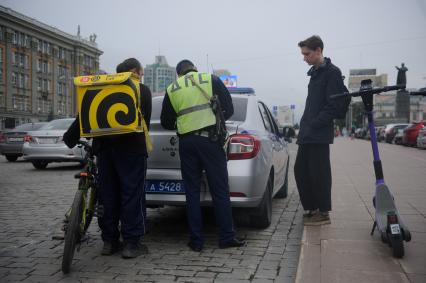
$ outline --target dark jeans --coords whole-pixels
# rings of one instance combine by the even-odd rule
[[[99,202],[104,208],[104,212],[99,224],[102,231],[102,239],[105,241],[118,241],[120,234],[118,227],[120,221],[121,224],[121,234],[124,241],[131,242],[135,242],[142,238],[145,232],[145,198],[144,183],[145,177],[146,155],[139,153],[127,153],[111,149],[100,151],[98,158],[99,180]]]
[[[200,202],[200,193],[202,174],[203,168],[206,172],[209,189],[212,197],[217,225],[219,226],[219,243],[226,243],[232,240],[235,236],[230,199],[226,158],[225,154],[221,146],[216,142],[212,142],[206,137],[194,135],[186,135],[179,138],[179,150],[181,162],[181,169],[186,191],[186,201],[187,215],[190,232],[190,238],[192,243],[198,246],[202,246],[204,241],[202,230],[202,220]]]
[[[295,178],[302,205],[305,210],[313,210],[318,209],[322,212],[331,211],[331,187],[332,183],[329,144],[300,144],[298,150],[294,170],[295,174]]]

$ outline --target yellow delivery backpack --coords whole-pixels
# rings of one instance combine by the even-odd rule
[[[123,72],[123,73],[100,75],[75,77],[74,82],[77,92],[77,98],[81,137],[94,137],[116,135],[136,132],[138,133],[145,132],[146,142],[148,150],[152,148],[147,127],[143,116],[140,110],[140,80],[130,72]]]

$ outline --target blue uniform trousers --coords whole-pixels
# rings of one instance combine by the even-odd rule
[[[221,147],[217,142],[212,142],[206,137],[195,135],[186,135],[179,138],[179,150],[181,162],[181,169],[186,191],[186,202],[187,216],[190,232],[190,240],[194,245],[202,247],[204,240],[202,232],[202,220],[200,202],[200,192],[202,173],[205,169],[209,188],[213,203],[217,225],[219,226],[219,243],[226,243],[232,240],[235,236],[233,225],[232,212],[230,201],[227,166],[225,153]]]
[[[118,228],[119,222],[121,223],[121,234],[124,241],[129,242],[136,242],[141,239],[145,232],[145,196],[144,187],[146,160],[145,154],[124,152],[113,149],[107,149],[100,152],[98,158],[99,180],[99,202],[104,208],[103,216],[98,220],[102,231],[102,239],[105,241],[115,241],[119,240],[120,232]]]

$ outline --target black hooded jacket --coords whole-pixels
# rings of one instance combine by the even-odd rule
[[[330,99],[330,95],[341,93],[347,91],[346,87],[344,86],[343,79],[340,69],[331,63],[330,58],[324,58],[324,63],[318,68],[312,67],[307,74],[311,77],[308,86],[308,94],[303,115],[300,122],[300,128],[297,141],[298,144],[332,144],[334,139],[334,119],[338,118],[338,106],[335,100]]]

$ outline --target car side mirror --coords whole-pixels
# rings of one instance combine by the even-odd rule
[[[292,141],[292,139],[295,135],[295,133],[292,127],[283,127],[283,132],[282,134],[284,138],[284,140],[288,142],[289,143],[293,142]]]

